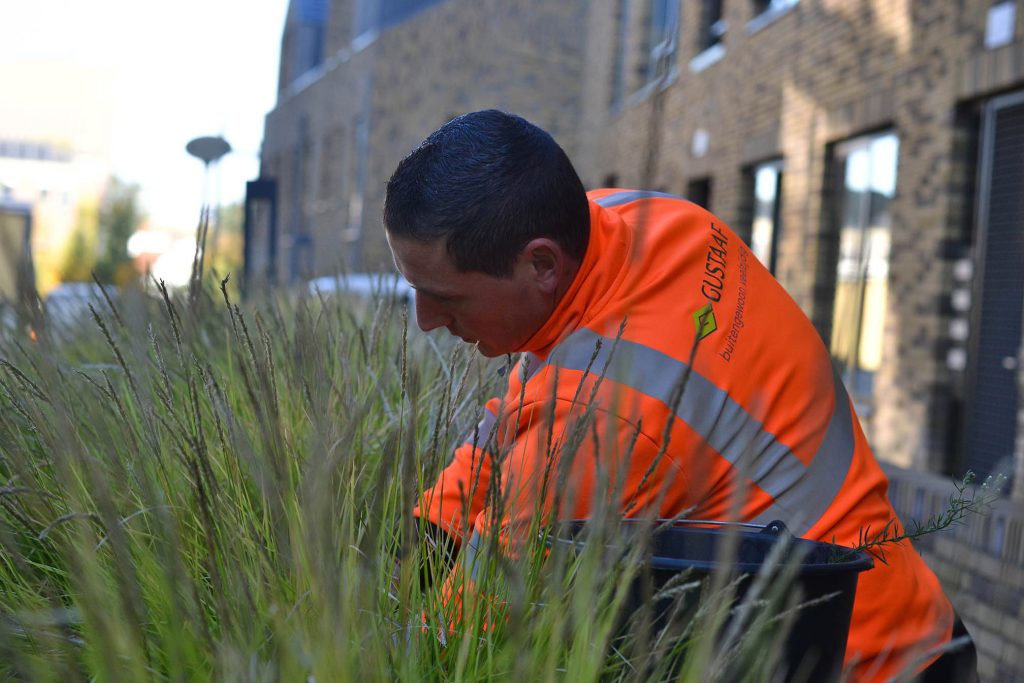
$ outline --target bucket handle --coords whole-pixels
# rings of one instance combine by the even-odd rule
[[[732,526],[754,529],[761,533],[773,536],[790,535],[789,531],[785,524],[780,520],[774,520],[765,525],[747,522],[724,521],[718,520],[680,519],[665,518],[655,519],[656,523],[672,526],[695,525]]]

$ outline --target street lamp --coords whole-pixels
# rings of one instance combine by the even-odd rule
[[[210,164],[216,162],[232,150],[230,145],[222,136],[204,136],[193,139],[186,144],[186,151],[204,162],[204,182],[203,207],[207,202],[207,189]]]
[[[189,141],[186,145],[186,152],[204,162],[203,196],[200,220],[197,229],[197,262],[194,266],[193,278],[201,277],[205,250],[206,230],[209,215],[208,204],[209,173],[211,164],[217,162],[232,149],[229,143],[221,136],[202,136]],[[214,221],[213,249],[215,252],[219,231],[219,204]],[[213,253],[211,253],[211,263],[213,258]]]

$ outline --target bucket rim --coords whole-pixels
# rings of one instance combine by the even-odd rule
[[[693,536],[710,536],[716,539],[735,534],[749,540],[776,542],[783,540],[793,545],[799,555],[802,548],[809,556],[814,549],[825,548],[840,554],[842,558],[827,562],[781,561],[778,567],[798,565],[800,576],[823,576],[848,573],[858,574],[873,568],[875,563],[870,554],[837,544],[768,532],[768,526],[753,525],[739,522],[736,526],[761,529],[760,531],[744,530],[735,530],[703,526],[709,520],[679,520],[672,523],[659,526],[653,520],[635,520],[625,519],[618,522],[623,529],[651,528],[653,534],[669,532]],[[689,569],[708,573],[724,569],[735,573],[757,574],[763,566],[764,562],[722,562],[711,560],[676,558],[652,554],[648,561],[651,569],[678,571]],[[560,537],[556,532],[548,536],[546,541],[550,546],[581,547],[586,545],[586,540]],[[578,519],[558,522],[553,525],[554,529],[569,527],[574,535],[585,528],[590,520]],[[709,521],[713,524],[733,525]]]

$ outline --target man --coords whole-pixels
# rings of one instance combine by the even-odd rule
[[[491,110],[464,115],[444,125],[400,163],[388,186],[383,221],[397,268],[415,289],[417,322],[425,332],[442,326],[489,357],[522,353],[503,400],[491,400],[474,441],[462,446],[415,511],[470,551],[491,528],[505,532],[527,523],[538,508],[549,518],[586,518],[607,490],[625,515],[764,522],[781,518],[797,536],[855,546],[862,529],[879,529],[896,517],[886,497],[887,481],[871,453],[825,347],[807,317],[730,229],[699,206],[665,194],[609,189],[586,193],[567,156],[548,134],[519,117]],[[950,639],[955,616],[935,577],[906,541],[887,548],[886,562],[860,576],[847,652],[860,678],[888,678],[920,654]],[[581,435],[572,431],[585,414],[594,424]],[[501,496],[487,495],[490,481],[501,481]],[[480,449],[490,434],[495,448]],[[600,487],[602,472],[614,487]]]

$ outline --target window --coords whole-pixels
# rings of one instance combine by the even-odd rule
[[[767,13],[775,13],[780,12],[796,4],[800,0],[752,0],[755,15]]]
[[[690,180],[687,185],[686,199],[710,211],[712,185],[710,177]]]
[[[365,37],[387,28],[401,23],[413,15],[435,4],[441,0],[356,0],[355,7],[355,26],[354,37]]]
[[[380,7],[380,18],[381,28],[386,27],[400,23],[409,17],[436,3],[440,0],[381,0]]]
[[[310,127],[308,119],[304,115],[299,121],[297,142],[291,152],[290,175],[288,182],[288,218],[284,228],[290,237],[289,282],[294,282],[307,273],[306,265],[312,248],[308,233],[309,229],[307,218],[309,197],[312,193],[311,180],[312,145],[310,135]]]
[[[339,141],[337,132],[332,131],[323,137],[323,141],[320,151],[320,182],[317,197],[318,205],[330,201],[336,180],[334,173],[334,159],[337,154],[337,148]]]
[[[750,235],[750,246],[753,253],[770,272],[775,273],[777,264],[777,247],[781,232],[781,201],[782,161],[773,161],[757,165],[752,170],[753,206]]]
[[[698,52],[702,52],[721,43],[726,30],[726,24],[722,16],[722,0],[704,0],[702,4],[699,35]]]
[[[891,226],[890,204],[895,194],[897,174],[898,140],[894,133],[887,132],[848,141],[835,146],[834,160],[837,171],[838,201],[835,213],[838,231],[838,250],[830,341],[831,353],[855,399],[870,399],[875,374],[881,365],[887,296]]]
[[[354,23],[354,27],[353,38],[357,38],[377,31],[379,24],[379,19],[380,5],[374,0],[355,0]]]
[[[751,34],[756,33],[773,22],[793,7],[798,4],[799,0],[751,0],[753,17],[748,23],[746,27],[746,33]]]
[[[347,266],[353,270],[362,270],[362,243],[364,216],[364,203],[368,179],[370,120],[368,110],[369,99],[367,90],[364,94],[363,113],[356,121],[352,128],[352,158],[352,179],[350,185],[348,223],[342,239],[346,242]]]
[[[650,20],[648,36],[648,56],[646,72],[646,79],[649,84],[671,76],[675,68],[679,19],[679,0],[650,0]]]
[[[984,40],[984,44],[987,49],[994,49],[1013,43],[1016,21],[1016,0],[1003,0],[992,5],[989,9],[987,14]]]
[[[291,46],[293,51],[292,63],[294,64],[291,81],[320,65],[324,60],[326,29],[329,7],[327,0],[299,0],[297,11],[297,20],[291,29],[293,33]]]

